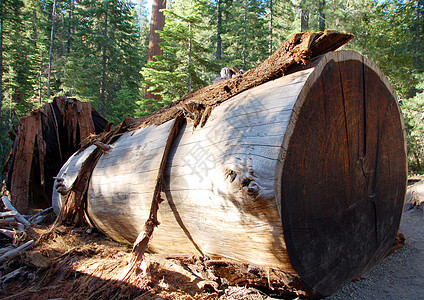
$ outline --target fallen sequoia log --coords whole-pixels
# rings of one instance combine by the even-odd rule
[[[76,98],[54,97],[53,101],[32,112],[31,115],[21,118],[18,127],[12,150],[3,172],[7,172],[7,187],[11,194],[11,200],[18,211],[25,212],[29,208],[46,208],[51,206],[51,195],[55,176],[62,166],[71,155],[80,148],[86,138],[91,135],[102,133],[108,122],[97,111],[92,108],[90,103],[79,102]]]
[[[292,45],[285,44],[270,59],[280,62],[292,59],[297,46],[308,40],[300,58],[282,66],[281,70],[241,91],[229,99],[216,95],[220,100],[206,103],[196,99],[204,90],[132,125],[123,123],[119,129],[108,133],[102,140],[106,145],[92,145],[73,155],[59,172],[58,191],[53,192],[53,204],[63,220],[75,218],[75,210],[84,209],[89,220],[94,226],[116,241],[135,244],[135,249],[141,245],[154,252],[195,254],[216,259],[226,259],[283,271],[290,282],[300,282],[311,296],[328,296],[342,285],[366,271],[390,251],[399,225],[406,188],[407,168],[403,120],[391,85],[374,63],[354,51],[321,52],[311,55],[313,47],[320,49],[316,37],[305,33]],[[244,77],[227,82],[228,86],[241,85],[257,71],[266,69],[262,65]],[[318,38],[327,43],[330,34],[326,32]],[[337,50],[338,44],[326,50]]]

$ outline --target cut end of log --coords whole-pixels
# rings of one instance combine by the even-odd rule
[[[387,80],[374,64],[354,52],[345,51],[326,54],[309,78],[295,106],[291,124],[285,137],[281,190],[281,213],[287,249],[293,266],[304,283],[319,295],[329,295],[343,284],[367,270],[390,251],[399,226],[406,186],[407,172],[406,151],[402,120],[394,93]]]

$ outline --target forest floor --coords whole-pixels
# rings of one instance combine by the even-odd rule
[[[399,232],[405,236],[405,245],[375,266],[358,281],[347,284],[340,290],[329,298],[333,300],[340,299],[423,299],[424,295],[424,215],[422,206],[411,208],[411,210],[406,203],[402,216]]]
[[[61,226],[47,239],[40,239],[34,248],[0,267],[0,299],[50,299],[54,298],[71,299],[207,299],[280,299],[285,298],[270,291],[265,292],[252,288],[228,286],[217,288],[214,282],[200,281],[196,274],[196,261],[189,257],[184,260],[154,255],[146,255],[142,276],[134,276],[124,283],[120,280],[131,256],[131,248],[114,242],[96,232],[90,233],[83,229],[77,229]],[[424,220],[423,205],[410,209],[408,203],[403,212],[399,232],[405,236],[406,242],[404,246],[397,250],[356,281],[345,285],[342,289],[327,299],[335,300],[342,299],[421,299],[424,294]],[[47,232],[53,220],[52,216],[45,224],[35,226],[28,231],[29,238],[37,240]],[[11,278],[6,276],[16,270],[17,275]]]

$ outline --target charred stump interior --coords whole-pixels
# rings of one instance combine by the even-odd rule
[[[60,169],[70,156],[81,147],[81,143],[92,134],[100,134],[108,123],[90,104],[81,102],[73,98],[61,97],[55,97],[52,102],[46,104],[26,117],[21,118],[8,165],[4,166],[7,173],[6,185],[11,194],[12,202],[18,210],[24,212],[29,208],[45,208],[51,206],[51,201],[54,179]]]

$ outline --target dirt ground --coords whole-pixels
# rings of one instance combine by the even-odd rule
[[[424,299],[424,216],[422,208],[415,208],[409,209],[407,204],[402,216],[399,232],[404,234],[406,241],[405,246],[395,252],[373,268],[366,274],[362,276],[361,280],[356,282],[352,282],[346,285],[339,291],[328,299],[336,300],[337,299]]]
[[[87,233],[85,229],[76,229],[60,226],[49,239],[40,242],[33,249],[4,265],[0,270],[0,299],[7,299],[152,299],[247,299],[251,300],[262,299],[296,299],[296,296],[283,296],[276,291],[262,291],[252,288],[246,288],[243,283],[239,287],[227,286],[221,281],[206,281],[199,280],[202,269],[202,262],[193,258],[175,259],[147,255],[142,276],[134,276],[124,285],[120,279],[130,257],[130,247],[117,244],[98,233]],[[326,299],[423,299],[424,291],[424,222],[423,205],[408,210],[409,204],[403,213],[399,232],[406,237],[406,244],[369,271],[357,281],[347,284],[339,291]],[[29,234],[34,240],[46,233],[52,220],[45,224],[34,227]],[[4,276],[15,270],[20,270],[19,274],[7,281]],[[218,288],[215,283],[220,282]]]

